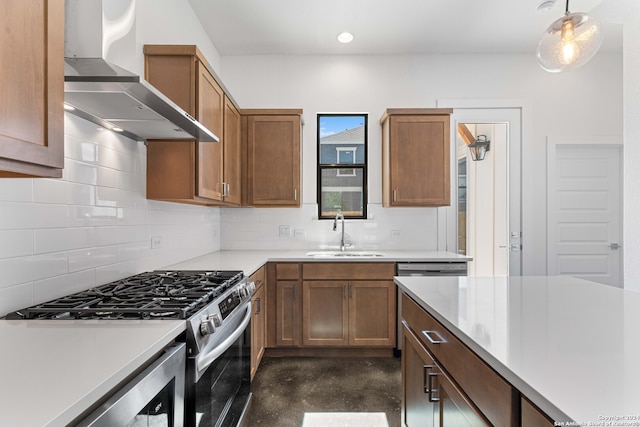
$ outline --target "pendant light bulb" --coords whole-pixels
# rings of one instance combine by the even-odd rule
[[[567,9],[563,17],[553,22],[545,32],[539,42],[536,54],[539,65],[548,72],[561,72],[580,67],[589,61],[597,52],[603,42],[602,26],[596,19],[583,13],[569,13],[567,3]]]
[[[574,29],[575,28],[572,20],[567,20],[562,23],[561,38],[561,47],[562,53],[561,62],[568,65],[576,61],[579,55],[580,50],[575,40]]]

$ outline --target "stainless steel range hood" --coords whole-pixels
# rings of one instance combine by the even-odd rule
[[[120,31],[121,45],[127,49],[121,57],[138,57],[132,47],[136,44],[130,38],[135,36],[135,0],[103,2],[99,0],[65,0],[65,109],[71,113],[136,140],[159,139],[196,139],[202,142],[219,142],[218,137],[149,83],[139,76],[103,59],[103,53],[112,48],[103,39],[107,33],[112,39],[114,31],[107,26],[112,25]],[[118,39],[110,43],[117,46]],[[128,29],[124,33],[121,28]]]
[[[120,128],[122,134],[135,140],[160,139],[187,139],[194,138],[202,142],[219,142],[218,137],[147,82],[130,72],[107,62],[100,58],[65,58],[65,108],[72,113],[109,129]],[[70,110],[67,106],[71,106],[75,110]]]

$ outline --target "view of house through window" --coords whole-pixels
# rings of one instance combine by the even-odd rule
[[[319,218],[334,218],[338,212],[346,218],[366,218],[367,196],[366,192],[367,172],[367,114],[318,114],[318,136],[318,200]]]

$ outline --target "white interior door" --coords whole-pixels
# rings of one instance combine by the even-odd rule
[[[547,270],[549,275],[570,275],[614,286],[621,287],[622,256],[621,209],[622,180],[621,171],[621,145],[550,144],[548,148],[548,231]]]

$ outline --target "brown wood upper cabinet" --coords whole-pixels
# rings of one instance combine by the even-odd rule
[[[450,205],[450,115],[453,109],[440,109],[418,108],[416,109],[387,109],[380,121],[383,132],[383,207],[434,207]]]
[[[301,198],[300,190],[301,136],[301,118],[302,110],[298,109],[267,110],[257,109],[242,109],[243,137],[246,154],[247,167],[243,175],[243,186],[246,190],[246,197],[243,201],[243,205],[259,207],[299,207]]]
[[[64,0],[35,0],[30,2],[12,1],[0,3],[0,15],[3,21],[3,35],[0,39],[0,79],[0,177],[61,177],[64,164],[64,14]]]
[[[202,143],[194,140],[149,140],[147,144],[147,198],[177,202],[210,205],[238,205],[240,201],[240,114],[215,78],[211,67],[197,47],[193,45],[145,45],[145,78],[180,107],[193,116],[221,139],[219,143],[211,142]]]

